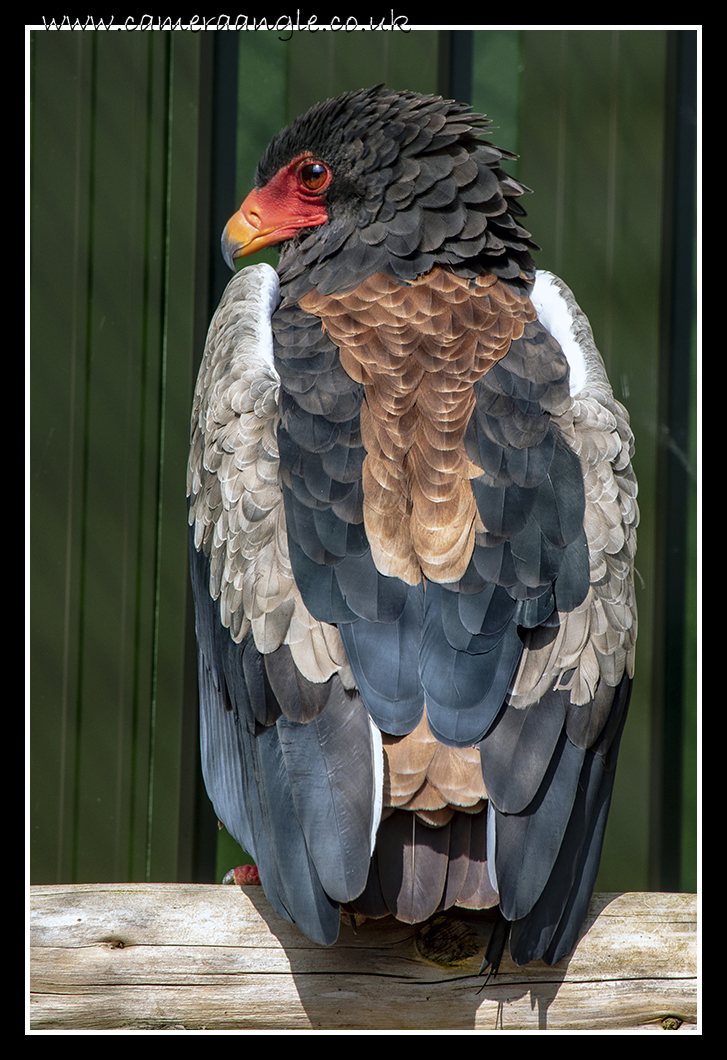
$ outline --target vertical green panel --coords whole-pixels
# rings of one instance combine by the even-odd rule
[[[72,878],[78,715],[78,657],[82,554],[82,504],[83,500],[88,261],[89,191],[91,184],[90,139],[84,134],[92,122],[94,53],[90,38],[82,34],[35,35],[31,41],[31,95],[30,250],[34,288],[31,299],[30,423],[30,580],[31,812],[30,833],[31,879],[43,882]],[[53,47],[62,36],[64,48]]]
[[[189,589],[187,547],[186,468],[189,443],[189,420],[194,382],[195,338],[201,331],[198,317],[207,311],[206,266],[199,258],[199,242],[206,253],[207,233],[197,233],[198,197],[207,191],[200,181],[200,169],[207,161],[200,158],[201,40],[199,35],[176,31],[170,34],[170,77],[167,139],[164,144],[168,161],[163,218],[166,249],[163,297],[159,306],[164,318],[161,352],[160,445],[155,603],[156,630],[152,689],[152,771],[150,777],[147,879],[159,881],[176,879],[179,860],[189,843],[192,825],[183,812],[182,792],[193,784],[194,777],[182,775],[184,726],[185,630]]]
[[[384,69],[378,78],[386,83],[387,87],[398,90],[408,90],[426,93],[436,93],[438,89],[438,54],[440,33],[434,31],[417,30],[407,33],[386,33],[385,38],[386,48]],[[377,79],[373,70],[368,83],[375,84]]]
[[[253,34],[241,34],[239,46],[239,76],[237,150],[237,188],[241,202],[252,186],[257,164],[271,137],[285,125],[287,119],[286,110],[287,62],[292,43],[280,40],[280,34],[270,31],[263,31]]]
[[[701,703],[698,695],[700,650],[699,645],[699,522],[698,515],[700,507],[698,488],[699,421],[698,408],[699,383],[697,322],[695,318],[692,346],[690,410],[690,432],[688,457],[690,473],[688,504],[686,631],[684,648],[686,713],[685,724],[685,738],[682,756],[684,774],[682,818],[682,878],[680,886],[683,891],[696,892],[699,874],[699,805],[700,777],[699,714]],[[695,277],[694,305],[699,303]]]
[[[157,584],[158,554],[160,466],[163,462],[164,431],[160,418],[160,405],[164,385],[165,285],[168,232],[167,209],[169,155],[167,139],[171,59],[169,35],[154,34],[149,56],[150,75],[146,105],[145,137],[146,141],[144,204],[145,220],[142,245],[144,294],[137,326],[137,337],[143,345],[144,361],[139,386],[142,405],[139,498],[139,531],[135,561],[137,602],[136,695],[135,748],[131,788],[132,793],[129,879],[148,879],[150,780],[153,768],[153,745],[150,737],[155,721],[153,690],[159,610]],[[176,770],[172,777],[177,787]]]
[[[382,31],[349,33],[340,32],[297,33],[290,43],[288,102],[289,120],[316,103],[344,92],[369,87],[382,83],[393,89],[406,89],[422,92],[437,92],[438,33],[433,31],[413,31],[405,34]]]
[[[174,879],[178,862],[183,665],[187,588],[185,479],[196,288],[196,243],[200,37],[189,34],[39,33],[33,37],[31,61],[31,687],[32,879],[36,881]]]
[[[142,542],[154,528],[155,488],[143,480],[146,393],[147,351],[144,344],[147,108],[150,39],[100,34],[96,37],[95,117],[93,139],[89,288],[88,413],[86,424],[86,475],[84,505],[84,592],[80,606],[82,678],[79,690],[82,718],[78,748],[78,842],[75,872],[79,878],[125,879],[129,873],[135,796],[142,794],[132,783],[137,768],[141,777],[148,772],[147,741],[136,744],[134,735],[148,731],[148,694],[140,696],[137,681],[145,671],[148,690],[153,606],[153,579],[138,569]]]
[[[497,146],[517,153],[519,149],[520,61],[522,32],[516,30],[487,30],[474,32],[473,63],[473,109],[484,114],[492,120],[491,139]],[[507,164],[507,171],[514,176],[518,176],[518,163],[515,159]]]

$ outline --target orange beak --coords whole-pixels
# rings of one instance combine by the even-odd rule
[[[328,218],[324,208],[291,210],[291,203],[273,196],[266,189],[252,190],[236,213],[230,218],[222,234],[221,247],[224,260],[234,272],[234,259],[250,255],[293,236],[299,229],[324,223]]]

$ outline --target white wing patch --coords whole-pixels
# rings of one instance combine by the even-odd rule
[[[573,397],[586,385],[587,371],[584,350],[577,337],[578,322],[573,311],[578,308],[573,298],[567,299],[565,293],[568,289],[551,272],[537,270],[535,283],[531,292],[531,299],[540,321],[546,329],[559,343],[568,361],[570,369],[570,392]]]

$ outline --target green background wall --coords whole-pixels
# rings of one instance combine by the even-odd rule
[[[670,360],[668,248],[671,244],[677,34],[661,31],[492,31],[298,34],[286,42],[274,33],[32,33],[30,50],[31,148],[30,574],[31,882],[213,879],[217,837],[213,812],[200,786],[197,763],[196,678],[186,553],[185,471],[192,390],[208,321],[227,274],[218,253],[220,226],[250,188],[257,160],[273,133],[321,98],[374,83],[448,95],[464,84],[474,106],[494,119],[493,141],[521,154],[510,170],[535,191],[526,203],[529,226],[542,249],[537,265],[563,275],[591,320],[617,396],[630,408],[636,440],[641,513],[638,564],[640,624],[635,695],[624,741],[599,885],[600,890],[696,889],[696,493],[694,416],[689,443],[669,401]],[[689,517],[686,544],[668,519],[667,504]],[[676,361],[694,374],[694,343],[678,348]],[[689,311],[694,301],[690,282],[680,296]],[[219,863],[229,864],[238,854],[224,846]],[[681,208],[693,220],[693,201]]]

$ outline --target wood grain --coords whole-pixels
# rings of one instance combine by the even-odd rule
[[[603,894],[594,896],[582,938],[573,955],[551,968],[539,962],[518,969],[506,954],[497,980],[487,983],[478,973],[491,922],[487,914],[448,913],[416,928],[387,919],[354,926],[344,920],[337,944],[319,948],[271,911],[261,888],[171,884],[87,884],[32,887],[30,902],[31,1028],[41,1029],[407,1030],[411,1031],[520,1029],[623,1030],[696,1029],[696,896],[687,894]]]

